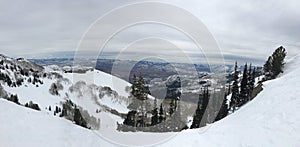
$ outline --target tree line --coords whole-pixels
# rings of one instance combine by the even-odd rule
[[[241,82],[239,82],[239,73],[237,70],[237,61],[235,64],[234,75],[234,77],[232,87],[232,94],[230,102],[230,110],[233,112],[240,107],[249,101],[255,96],[256,96],[257,91],[255,94],[253,91],[255,87],[255,77],[257,76],[256,67],[252,68],[251,63],[249,69],[247,67],[247,63],[245,64]],[[284,60],[286,56],[286,49],[281,46],[275,50],[272,54],[273,55],[269,56],[263,67],[263,73],[264,77],[260,83],[267,80],[275,79],[279,74],[283,72],[284,64]]]
[[[181,92],[177,89],[180,88],[180,83],[174,83],[175,87],[168,86],[166,98],[159,105],[157,99],[149,99],[150,91],[148,86],[146,86],[144,79],[141,74],[138,78],[135,74],[133,77],[132,84],[129,98],[131,102],[128,106],[129,111],[123,123],[124,124],[118,124],[118,130],[123,131],[143,131],[158,132],[162,132],[179,131],[187,128],[185,121],[181,120],[181,114],[180,99],[179,99]]]
[[[162,132],[179,131],[189,128],[181,117],[180,96],[181,94],[178,89],[180,86],[180,79],[179,83],[175,83],[172,88],[168,88],[166,97],[159,105],[156,98],[154,98],[153,103],[149,98],[150,93],[149,89],[141,75],[138,77],[134,75],[129,98],[132,100],[128,107],[129,111],[123,123],[124,124],[118,124],[118,131],[139,131]],[[223,100],[221,104],[220,109],[216,116],[215,121],[217,121],[225,117],[230,113],[232,113],[254,98],[258,92],[255,89],[257,85],[255,85],[255,79],[261,75],[261,71],[250,63],[249,65],[245,63],[242,73],[238,69],[237,61],[235,62],[233,78],[224,94]],[[281,46],[275,50],[273,54],[267,60],[263,67],[263,73],[264,77],[261,82],[267,80],[273,79],[283,72],[284,60],[286,53],[285,49]],[[204,120],[204,115],[210,99],[210,92],[209,87],[205,87],[201,90],[196,109],[193,116],[193,120],[190,129],[198,128],[206,125]]]

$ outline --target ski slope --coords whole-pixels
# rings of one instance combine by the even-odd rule
[[[25,108],[0,98],[0,146],[37,146],[78,147],[85,146],[92,147],[105,146],[105,147],[122,145],[137,146],[155,145],[168,147],[183,146],[192,147],[196,146],[215,147],[300,147],[300,95],[299,91],[300,75],[300,55],[288,60],[283,73],[277,79],[269,81],[263,83],[264,90],[253,100],[231,115],[219,121],[209,125],[203,128],[183,131],[179,133],[144,133],[140,132],[134,133],[131,132],[125,133],[115,131],[116,126],[115,121],[110,113],[100,113],[102,121],[99,132],[88,130],[72,124],[73,123],[62,118],[56,117],[46,112],[40,112]]]

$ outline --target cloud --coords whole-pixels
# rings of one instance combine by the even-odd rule
[[[210,30],[217,41],[223,53],[231,58],[235,58],[241,56],[248,60],[262,61],[268,57],[278,46],[282,45],[286,47],[290,57],[300,52],[300,11],[298,10],[300,6],[300,2],[296,0],[267,0],[263,1],[257,0],[250,1],[246,0],[235,0],[227,1],[213,0],[209,1],[199,0],[182,1],[176,0],[165,0],[161,2],[166,2],[187,10],[200,19]],[[22,56],[26,55],[58,51],[74,51],[81,37],[88,27],[98,18],[110,10],[116,7],[135,2],[141,2],[136,0],[126,1],[109,0],[65,1],[55,0],[49,1],[17,0],[2,0],[0,7],[0,52],[12,56]],[[113,51],[117,52],[127,44],[142,38],[155,37],[168,40],[174,44],[183,48],[184,52],[193,57],[198,56],[203,56],[201,50],[197,48],[189,38],[175,30],[164,26],[150,25],[145,24],[128,29],[115,36],[107,46],[106,51],[110,52]],[[158,52],[173,55],[178,55],[178,52],[168,49],[162,47]],[[154,45],[149,42],[138,46],[145,48]],[[184,18],[177,18],[174,13],[174,18],[169,19],[179,19],[185,22]]]

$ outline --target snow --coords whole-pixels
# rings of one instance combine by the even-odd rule
[[[130,86],[130,83],[118,78],[98,70],[94,70],[92,71],[87,71],[87,72],[83,74],[75,73],[62,73],[64,77],[66,77],[75,84],[76,83],[82,81],[86,82],[85,83],[88,87],[81,87],[82,90],[83,88],[84,95],[83,97],[75,99],[78,105],[79,104],[83,105],[84,108],[88,109],[90,113],[94,113],[99,107],[99,105],[94,102],[91,101],[92,98],[99,95],[99,91],[98,93],[93,86],[89,86],[87,85],[91,85],[96,84],[97,86],[108,87],[118,92],[118,96],[117,97],[104,95],[106,96],[97,100],[102,105],[104,105],[116,110],[122,113],[126,113],[130,110],[127,109],[127,102],[126,100],[130,94],[125,90],[127,86]],[[74,95],[73,95],[71,96],[78,97]]]
[[[298,92],[300,80],[300,56],[298,56],[287,62],[284,74],[280,75],[280,77],[274,80],[270,81],[264,83],[264,89],[256,98],[234,113],[220,121],[203,128],[196,130],[190,130],[180,133],[173,139],[169,142],[167,142],[162,146],[196,146],[198,145],[214,147],[222,146],[229,147],[264,147],[268,146],[277,147],[296,147],[300,146],[300,117],[299,113],[300,107],[300,95]],[[201,129],[206,131],[201,133]]]
[[[298,93],[300,80],[300,55],[288,61],[282,74],[277,79],[269,81],[263,83],[264,90],[255,98],[237,111],[223,119],[200,129],[186,130],[179,133],[156,133],[130,132],[126,133],[116,131],[116,117],[107,112],[98,113],[97,117],[101,117],[101,125],[100,130],[93,131],[77,126],[62,118],[56,117],[44,111],[40,112],[29,109],[4,100],[0,98],[0,122],[2,122],[0,126],[0,146],[70,146],[74,147],[81,146],[87,146],[91,147],[96,146],[117,146],[121,145],[134,146],[148,146],[152,145],[163,146],[188,146],[227,147],[300,147],[300,93]],[[121,80],[111,80],[108,75],[98,75],[99,71],[90,71],[89,75],[93,77],[90,82],[97,81],[96,83],[100,85],[104,83],[104,85],[111,86],[119,92],[126,95],[125,90],[116,86],[116,83],[126,84]],[[68,74],[70,80],[85,79],[84,75],[79,75],[75,78]]]
[[[88,145],[90,147],[107,146],[111,146],[111,144],[107,142],[101,140],[99,136],[98,136],[90,130],[82,128],[82,127],[75,125],[71,122],[59,117],[55,117],[51,115],[23,107],[10,102],[0,98],[0,121],[2,122],[0,126],[1,133],[0,134],[0,143],[2,147],[25,147],[23,146],[39,147],[43,146],[44,147],[60,147],[64,146],[69,147],[80,147]]]
[[[98,70],[94,70],[92,71],[88,71],[84,74],[74,73],[63,73],[63,76],[66,77],[75,83],[79,81],[84,81],[88,84],[95,84],[99,86],[106,86],[110,87],[114,90],[116,91],[122,96],[128,97],[129,95],[129,93],[125,91],[126,86],[130,86],[131,84],[123,80],[118,78],[111,75]]]
[[[4,84],[4,89],[8,92],[12,94],[17,94],[21,104],[29,103],[27,102],[32,101],[40,106],[41,109],[51,106],[53,108],[60,105],[60,103],[66,99],[70,99],[77,104],[87,109],[91,114],[95,113],[96,109],[99,109],[100,105],[95,103],[96,99],[93,99],[93,97],[99,97],[99,92],[92,85],[101,86],[106,86],[118,92],[118,97],[109,96],[105,95],[102,99],[98,100],[101,104],[109,107],[118,111],[118,112],[125,113],[129,111],[127,108],[127,102],[126,100],[129,95],[129,93],[125,90],[127,86],[130,86],[130,83],[113,76],[97,70],[89,71],[81,74],[77,73],[65,73],[61,71],[55,71],[63,76],[64,80],[43,78],[43,84],[39,84],[38,88],[34,85],[29,83],[28,84],[26,78],[24,84],[19,87],[10,87]],[[59,91],[60,96],[54,96],[49,93],[49,89],[52,83],[56,83],[54,82],[59,81],[63,86],[63,90]],[[85,82],[85,85],[81,85],[80,89],[84,96],[79,97],[73,93],[69,92],[69,87],[70,87],[80,81]],[[51,71],[46,68],[49,72]]]
[[[112,100],[113,98],[111,97],[105,96],[99,100],[101,104],[108,106],[113,109],[118,110],[118,112],[123,113],[127,113],[129,111],[125,105],[119,102],[114,101],[116,100]],[[111,102],[113,101],[114,103]]]
[[[51,106],[58,105],[61,100],[62,102],[62,99],[57,96],[54,96],[49,93],[49,90],[50,86],[53,82],[52,80],[48,79],[42,79],[44,80],[44,84],[38,86],[37,88],[35,85],[29,84],[24,84],[19,87],[14,87],[4,86],[6,91],[13,94],[17,94],[19,99],[19,102],[22,104],[28,103],[29,101],[33,101],[33,102],[38,104],[42,110],[43,109],[51,105]]]

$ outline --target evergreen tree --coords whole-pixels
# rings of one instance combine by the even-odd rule
[[[169,116],[170,116],[174,113],[175,109],[175,102],[174,104],[175,100],[173,99],[172,98],[169,104]]]
[[[252,81],[251,82],[252,78],[252,64],[251,62],[249,67],[248,74],[248,86],[250,86],[250,84]]]
[[[82,116],[79,109],[78,108],[77,109],[75,105],[74,114],[74,118],[75,124],[76,124],[83,127],[87,128],[87,123]]]
[[[18,96],[16,95],[11,95],[9,100],[19,105],[20,104],[19,101]]]
[[[175,103],[176,107],[174,112],[167,124],[167,128],[168,127],[170,131],[180,131],[187,127],[185,122],[182,120],[181,111],[181,107],[180,100],[176,100]]]
[[[240,96],[239,92],[238,79],[239,79],[238,75],[237,66],[237,62],[235,62],[234,78],[234,80],[232,88],[232,94],[230,103],[230,107],[232,110],[233,113],[236,109],[236,108],[238,105],[239,96]]]
[[[272,63],[272,78],[276,78],[279,74],[283,72],[283,70],[282,70],[284,66],[284,60],[286,55],[286,51],[284,47],[280,46],[280,47],[276,49],[274,53],[272,55],[273,58]]]
[[[181,90],[181,80],[179,76],[177,75],[176,74],[176,79],[171,80],[166,83],[167,91],[165,99],[165,101],[169,102],[168,116],[171,117],[173,115],[177,108],[177,104],[180,99],[181,93],[180,88]]]
[[[215,120],[216,121],[220,120],[228,115],[228,109],[227,100],[227,96],[225,92],[224,97],[224,98],[219,112]]]
[[[284,66],[284,60],[286,56],[286,51],[284,47],[281,46],[275,50],[272,55],[273,56],[270,56],[264,65],[264,72],[267,79],[272,79],[276,78],[279,74],[283,72],[283,70],[282,70]]]
[[[135,121],[136,117],[136,111],[132,111],[134,110],[130,111],[129,111],[123,123],[123,124],[128,126],[132,126],[136,127],[136,119]]]
[[[209,91],[207,86],[204,90],[204,95],[202,103],[202,108],[204,112],[207,107],[209,102]]]
[[[152,126],[158,124],[159,122],[158,110],[157,105],[157,100],[155,97],[154,103],[154,107],[152,111],[151,124]]]
[[[55,112],[58,113],[59,113],[59,109],[57,105],[55,108]]]
[[[240,93],[239,106],[239,107],[246,103],[247,101],[249,92],[248,87],[248,81],[247,62],[244,67],[243,75],[241,83]]]
[[[231,86],[229,83],[228,90],[227,96],[228,95],[231,93]]]
[[[256,75],[255,77],[256,69],[254,66],[253,71],[250,70],[249,74],[249,78],[250,77],[248,81],[250,83],[248,84],[249,86],[248,85],[249,88],[248,100],[250,100],[252,98],[252,94],[255,84],[255,79]]]
[[[267,76],[271,75],[272,65],[272,57],[270,56],[269,55],[268,59],[264,65],[264,72],[266,76]]]
[[[141,100],[141,88],[140,84],[137,79],[135,74],[134,76],[133,74],[133,82],[131,87],[131,91],[130,94],[132,94],[128,97],[131,99],[131,103],[128,105],[128,109],[133,110],[138,110],[141,105],[142,105]]]
[[[132,92],[135,92],[131,94],[133,94],[133,97],[134,95],[137,99],[142,100],[146,100],[148,99],[147,95],[148,96],[149,93],[150,95],[150,91],[148,86],[146,86],[144,79],[142,76],[143,75],[140,75],[138,80],[135,85],[134,83],[134,86],[136,87],[132,87],[136,90]]]
[[[133,82],[131,88],[131,94],[132,96],[136,96],[137,94],[138,89],[137,88],[138,83],[137,80],[135,73],[133,76]]]
[[[153,110],[152,111],[151,124],[152,126],[158,124],[159,119],[158,121],[159,118],[158,113],[158,108],[156,108]]]
[[[131,125],[135,127],[139,126],[140,127],[144,127],[146,123],[146,116],[148,112],[151,112],[151,105],[149,101],[147,101],[148,99],[148,95],[150,92],[148,85],[147,87],[144,80],[142,76],[140,75],[138,80],[134,74],[133,78],[133,82],[131,88],[131,93],[129,97],[131,99],[131,103],[128,105],[128,109],[129,109],[133,112],[131,113],[126,117],[131,119],[126,122],[124,120],[124,124],[129,125]],[[135,121],[134,123],[131,123],[132,120]],[[134,119],[132,119],[132,116],[133,115],[134,115]]]
[[[200,94],[199,98],[197,108],[194,115],[192,124],[190,128],[193,129],[193,128],[197,128],[201,127],[201,121],[203,118],[203,116],[208,105],[209,99],[209,93],[208,88],[205,88],[202,95],[202,99]]]
[[[158,122],[160,123],[164,121],[165,120],[164,111],[162,103],[161,103],[159,111],[159,117]]]
[[[202,104],[200,97],[199,98],[197,108],[193,117],[193,121],[191,127],[190,127],[191,129],[198,128],[200,127],[200,123],[203,115],[203,111],[201,109],[201,102]]]

